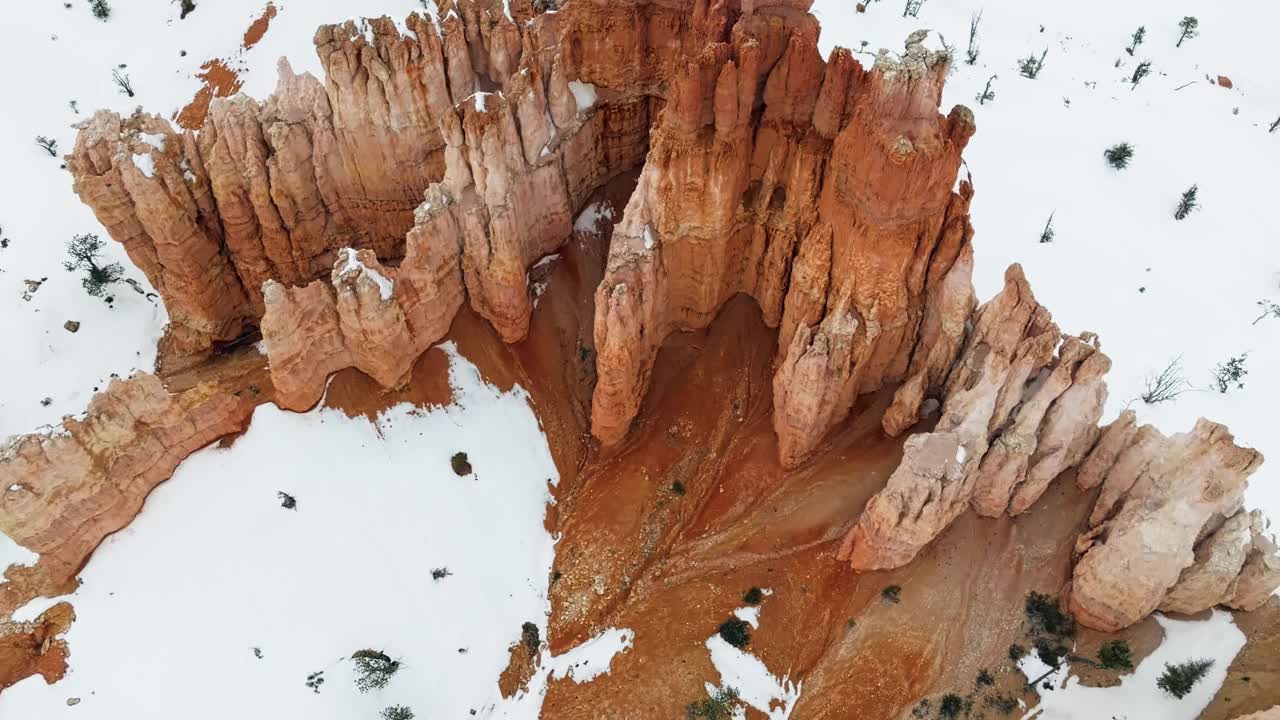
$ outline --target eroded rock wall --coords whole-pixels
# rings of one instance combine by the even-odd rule
[[[596,298],[597,385],[593,402],[593,434],[607,444],[619,441],[638,412],[658,348],[671,332],[705,327],[726,300],[741,291],[755,298],[768,325],[779,327],[778,368],[774,378],[774,423],[783,465],[794,466],[810,455],[829,429],[847,416],[857,395],[903,379],[912,365],[927,366],[926,351],[913,360],[916,347],[932,349],[938,342],[918,344],[929,299],[967,311],[970,230],[967,213],[971,189],[966,183],[953,193],[961,153],[974,129],[971,113],[961,106],[945,117],[936,113],[948,59],[923,48],[923,32],[912,35],[901,58],[883,53],[869,72],[841,48],[825,63],[816,51],[816,26],[757,15],[740,17],[725,42],[711,43],[673,81],[667,104],[658,119],[639,184],[615,233],[607,269]]]
[[[1259,606],[1280,583],[1280,560],[1261,516],[1241,509],[1247,480],[1263,460],[1256,450],[1240,447],[1224,426],[1201,419],[1190,432],[1166,437],[1150,426],[1137,427],[1133,414],[1127,412],[1108,428],[1077,478],[1086,487],[1102,485],[1090,522],[1092,529],[1078,537],[1076,551],[1079,556],[1071,582],[1070,609],[1077,619],[1091,627],[1111,632],[1136,622],[1157,608],[1191,613],[1219,604],[1248,609]]]
[[[1062,335],[1047,309],[1038,303],[1019,266],[1007,269],[1004,289],[972,314],[972,327],[953,366],[942,364],[958,336],[964,336],[962,316],[939,312],[926,336],[939,338],[910,379],[900,387],[882,423],[888,434],[896,434],[918,418],[927,398],[941,400],[941,416],[932,431],[907,438],[903,461],[890,478],[885,489],[873,497],[844,542],[840,555],[858,570],[902,567],[970,506],[984,516],[1024,513],[1063,471],[1079,463],[1094,444],[1107,392],[1101,376],[1111,367],[1095,336],[1087,332],[1078,337]],[[938,301],[960,312],[966,302]]]
[[[0,618],[33,597],[61,595],[74,590],[76,574],[104,538],[129,524],[153,488],[170,477],[180,462],[193,452],[226,435],[242,431],[248,424],[253,404],[203,385],[178,395],[170,395],[156,377],[142,372],[127,380],[116,379],[102,392],[94,396],[82,418],[67,418],[52,431],[15,437],[0,452],[0,530],[20,545],[41,556],[36,566],[12,566],[6,575],[9,582],[0,584]]]

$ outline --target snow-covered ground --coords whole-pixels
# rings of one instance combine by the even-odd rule
[[[1175,620],[1159,614],[1154,615],[1164,631],[1164,639],[1159,647],[1139,663],[1132,673],[1120,676],[1118,685],[1104,688],[1081,685],[1078,679],[1065,669],[1047,678],[1052,690],[1037,687],[1040,697],[1038,706],[1025,717],[1041,720],[1095,720],[1099,718],[1113,718],[1131,720],[1195,720],[1210,702],[1225,679],[1231,662],[1245,644],[1245,635],[1233,624],[1231,613],[1215,610],[1210,618],[1202,621]],[[1160,689],[1156,683],[1167,666],[1202,659],[1212,660],[1213,664],[1204,676],[1183,699],[1179,699]],[[1040,678],[1051,669],[1030,652],[1019,662],[1019,668],[1028,679]]]
[[[1280,397],[1280,317],[1254,323],[1261,299],[1280,303],[1280,216],[1273,209],[1280,192],[1280,130],[1268,134],[1268,126],[1280,116],[1280,77],[1275,70],[1274,29],[1280,26],[1280,4],[1240,0],[1207,3],[1184,0],[1073,0],[924,0],[917,17],[902,17],[906,0],[873,0],[866,13],[855,13],[853,0],[816,0],[812,11],[822,24],[820,48],[824,56],[836,45],[874,53],[882,47],[900,53],[906,35],[918,29],[933,29],[956,49],[956,64],[944,91],[943,108],[963,103],[974,111],[978,130],[963,156],[974,180],[975,283],[982,301],[999,291],[1006,266],[1021,262],[1037,295],[1065,332],[1096,331],[1113,362],[1106,422],[1126,406],[1167,433],[1187,431],[1201,415],[1227,424],[1239,440],[1274,458],[1252,477],[1247,502],[1280,518],[1280,435],[1274,431],[1274,413]],[[1140,399],[1145,379],[1179,356],[1191,388],[1174,401],[1150,407]],[[1208,389],[1215,365],[1247,352],[1245,387],[1222,394]],[[1117,172],[1105,163],[1102,151],[1124,141],[1136,150],[1128,168]],[[1178,198],[1196,183],[1202,207],[1180,222],[1172,217]],[[1036,80],[1020,76],[1017,60],[1049,50]],[[971,16],[980,11],[977,64],[965,64]],[[1180,20],[1189,14],[1199,19],[1199,35],[1177,47]],[[1124,51],[1138,26],[1146,27],[1146,38],[1132,57]],[[1137,65],[1150,59],[1152,72],[1134,88],[1129,82]],[[1056,233],[1052,243],[1040,244],[1040,236],[1051,213]],[[976,99],[992,75],[995,100],[979,104]],[[1233,90],[1209,83],[1220,75],[1231,78]],[[859,54],[865,65],[875,61],[872,54]]]
[[[229,449],[205,449],[189,459],[151,495],[136,522],[104,542],[82,574],[83,587],[69,598],[78,616],[66,638],[73,648],[69,674],[52,688],[34,676],[0,694],[0,717],[110,720],[264,718],[373,718],[387,705],[409,705],[422,717],[537,717],[548,672],[582,681],[607,670],[613,654],[630,646],[630,631],[615,630],[561,658],[546,658],[530,695],[502,702],[495,683],[525,622],[535,622],[545,638],[549,605],[546,590],[555,547],[542,522],[557,473],[539,424],[522,389],[503,393],[482,381],[475,367],[447,346],[455,404],[423,411],[404,404],[384,412],[376,424],[326,409],[298,415],[267,405],[257,408],[250,430]],[[385,689],[361,695],[353,684],[352,652],[379,649],[404,664]],[[459,478],[449,460],[458,451],[466,452],[474,474]],[[56,600],[45,600],[21,610],[19,618],[30,618]],[[324,671],[318,694],[305,685],[309,675]],[[296,509],[283,508],[278,491],[295,497]]]

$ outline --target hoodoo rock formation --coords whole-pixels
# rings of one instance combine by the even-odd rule
[[[1116,630],[1137,622],[1158,607],[1190,613],[1221,604],[1248,610],[1259,606],[1280,584],[1280,558],[1261,518],[1241,509],[1246,481],[1262,462],[1259,452],[1237,446],[1225,427],[1202,419],[1191,432],[1166,437],[1150,426],[1137,427],[1133,413],[1125,412],[1107,430],[1076,479],[1083,487],[1102,486],[1090,520],[1092,529],[1077,540],[1078,559],[1072,578],[1070,608],[1079,621],[1097,629]]]
[[[178,464],[193,452],[226,435],[242,431],[248,424],[253,405],[241,398],[200,386],[178,395],[169,395],[157,377],[142,372],[127,380],[114,379],[107,389],[94,397],[82,419],[67,417],[61,426],[49,432],[15,437],[0,452],[0,530],[20,545],[40,555],[37,565],[12,567],[6,574],[7,583],[0,584],[0,618],[37,595],[57,596],[74,590],[76,574],[103,539],[132,522],[150,491],[171,476]]]
[[[775,426],[784,465],[797,465],[849,411],[858,395],[913,376],[933,385],[959,343],[972,298],[968,183],[952,191],[964,146],[975,129],[968,109],[936,113],[949,57],[923,48],[924,32],[912,35],[901,58],[883,52],[870,72],[840,49],[826,62],[816,53],[817,22],[794,3],[693,3],[691,16],[663,5],[569,3],[559,12],[538,14],[516,2],[514,22],[498,0],[462,0],[439,23],[412,15],[404,36],[389,19],[323,27],[315,37],[327,80],[296,75],[283,63],[278,92],[261,105],[242,96],[214,102],[201,133],[178,135],[159,117],[100,114],[84,126],[70,163],[78,191],[162,293],[172,317],[165,358],[195,355],[263,327],[277,383],[296,404],[318,396],[321,375],[343,366],[342,339],[284,338],[303,299],[327,294],[303,286],[342,263],[341,248],[368,249],[389,269],[409,257],[409,230],[436,260],[457,249],[469,304],[511,343],[526,336],[531,308],[527,268],[568,239],[573,218],[590,193],[618,174],[644,164],[639,183],[615,232],[596,307],[597,382],[592,409],[592,432],[608,445],[619,441],[638,411],[658,349],[671,332],[705,327],[729,298],[742,291],[757,299],[767,323],[780,328],[775,386]],[[439,338],[442,327],[434,330],[388,352],[403,357]],[[286,349],[330,355],[318,367]]]
[[[1111,366],[1092,333],[1074,337],[1062,335],[1047,310],[1037,302],[1019,266],[1007,270],[1004,289],[974,313],[971,332],[949,373],[922,371],[901,387],[883,421],[890,435],[917,417],[928,392],[926,381],[932,376],[934,386],[941,387],[941,416],[932,432],[913,436],[906,441],[903,460],[883,491],[874,496],[845,541],[840,554],[859,570],[902,567],[971,505],[982,516],[1017,515],[1027,510],[1062,472],[1080,462],[1093,445],[1107,392],[1101,377]]]
[[[959,179],[962,152],[976,128],[968,108],[938,112],[950,57],[924,48],[924,32],[911,35],[901,56],[883,50],[869,70],[842,48],[823,61],[808,0],[570,0],[552,13],[528,0],[438,0],[440,20],[420,15],[322,27],[314,38],[326,78],[298,75],[282,60],[277,92],[261,103],[242,96],[214,101],[200,132],[179,132],[157,115],[98,113],[82,125],[69,165],[79,194],[162,295],[171,321],[160,355],[165,377],[262,334],[278,405],[304,411],[322,398],[329,376],[353,366],[389,390],[413,377],[418,356],[476,313],[501,341],[533,356],[555,344],[557,368],[573,363],[572,410],[547,427],[577,443],[564,468],[630,462],[628,444],[653,441],[642,410],[651,386],[662,388],[660,349],[672,334],[709,328],[724,308],[753,303],[753,365],[729,422],[719,418],[702,470],[662,466],[676,450],[654,452],[623,492],[592,477],[565,491],[566,539],[557,560],[571,570],[553,592],[553,626],[579,633],[636,594],[645,602],[695,576],[703,565],[812,561],[800,594],[862,592],[846,570],[836,578],[831,550],[858,571],[902,568],[971,510],[987,518],[1025,515],[1043,497],[1074,493],[1079,511],[1098,493],[1086,530],[1080,513],[1061,520],[1054,542],[1062,562],[1038,577],[1071,580],[1069,606],[1081,623],[1107,631],[1129,626],[1156,609],[1191,613],[1215,606],[1258,608],[1280,584],[1280,555],[1262,516],[1242,509],[1243,487],[1262,459],[1213,422],[1168,438],[1127,412],[1102,431],[1109,359],[1093,333],[1063,334],[1015,264],[1001,292],[979,307],[973,287],[972,183]],[[112,385],[58,432],[20,437],[0,454],[0,529],[42,557],[37,567],[11,569],[0,591],[0,618],[37,593],[64,592],[99,541],[131,520],[146,497],[190,452],[246,427],[253,404],[205,385],[171,396],[156,377],[145,374]],[[536,343],[530,268],[565,244],[584,205],[635,178],[623,211],[580,274],[572,333]],[[858,496],[817,452],[852,425],[881,452],[867,463],[888,480]],[[644,511],[582,541],[570,513],[591,503],[644,505]],[[757,544],[751,528],[776,476],[799,498],[771,504],[766,525],[779,534]],[[831,661],[826,628],[820,646],[798,664],[828,662],[853,676],[852,655]],[[741,498],[707,489],[730,468],[743,471]],[[835,503],[795,489],[812,479],[834,489]],[[620,545],[643,537],[643,550],[585,547],[606,537]],[[672,446],[693,422],[681,417],[665,433]],[[686,504],[652,500],[651,479]],[[775,513],[802,506],[790,531]],[[574,562],[592,565],[588,591],[588,580],[571,573]],[[753,441],[756,428],[776,438],[776,446]],[[876,408],[848,423],[855,406]],[[1053,485],[1073,473],[1077,489]]]
[[[801,462],[833,426],[847,416],[857,395],[903,379],[918,345],[927,297],[937,292],[965,252],[972,234],[967,217],[969,186],[952,193],[961,152],[974,130],[971,113],[959,106],[946,118],[936,112],[948,58],[922,48],[923,32],[912,36],[902,58],[883,53],[869,72],[840,49],[825,64],[816,52],[816,28],[802,26],[786,36],[756,15],[738,21],[730,43],[711,44],[674,80],[668,101],[653,130],[649,156],[625,214],[614,232],[607,269],[596,295],[597,382],[592,407],[592,432],[606,444],[619,441],[638,412],[658,348],[671,332],[705,327],[728,298],[742,291],[757,299],[767,325],[779,327],[778,366],[774,379],[774,425],[784,466]]]

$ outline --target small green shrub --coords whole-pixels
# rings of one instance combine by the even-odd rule
[[[389,706],[383,709],[380,714],[383,720],[412,720],[416,716],[408,706]]]
[[[939,717],[949,719],[953,719],[958,717],[963,709],[964,704],[962,698],[955,694],[947,694],[942,699],[939,708]]]
[[[1123,142],[1112,146],[1104,151],[1104,157],[1111,166],[1117,170],[1126,168],[1133,155],[1133,148],[1131,144],[1127,142]]]
[[[727,720],[732,717],[739,695],[735,688],[727,686],[718,690],[710,697],[689,704],[686,709],[686,719],[691,720]]]
[[[451,465],[454,472],[459,476],[465,476],[471,474],[473,470],[468,458],[467,453],[463,452],[457,452],[451,458]]]
[[[994,685],[994,677],[985,669],[980,670],[980,671],[975,679],[975,685],[980,686],[990,686]]]
[[[1056,598],[1033,591],[1027,595],[1025,607],[1026,616],[1034,634],[1046,634],[1061,637],[1072,637],[1075,632],[1075,623],[1073,619],[1062,611]]]
[[[400,669],[400,662],[392,659],[382,652],[371,650],[361,650],[351,655],[354,661],[356,676],[355,684],[359,692],[366,693],[372,690],[385,688],[393,675]]]
[[[1017,644],[1011,644],[1009,648],[1008,653],[1010,660],[1016,663],[1022,659],[1027,653],[1026,648]]]
[[[735,648],[741,649],[750,643],[750,626],[743,620],[733,617],[721,624],[718,631],[720,637]]]
[[[1133,668],[1130,647],[1126,641],[1117,639],[1106,643],[1099,649],[1099,657],[1103,668],[1127,670]]]
[[[884,588],[881,594],[882,600],[888,602],[896,604],[896,603],[900,602],[900,597],[901,587],[897,585],[891,585]]]

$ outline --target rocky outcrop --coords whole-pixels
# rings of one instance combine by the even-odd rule
[[[924,49],[922,32],[912,36],[901,59],[883,52],[872,71],[864,70],[847,51],[837,49],[825,64],[816,52],[816,27],[805,22],[790,28],[759,14],[740,18],[729,42],[710,44],[676,79],[652,134],[652,145],[636,190],[613,237],[607,269],[596,296],[597,383],[592,408],[592,433],[608,445],[622,438],[639,409],[658,348],[671,332],[704,327],[728,298],[742,291],[756,298],[767,324],[779,327],[778,368],[774,380],[775,425],[783,465],[797,465],[849,411],[858,394],[904,379],[911,365],[928,366],[925,351],[945,342],[918,343],[927,304],[964,306],[969,264],[968,184],[953,192],[960,154],[974,129],[970,112],[958,107],[947,118],[936,113],[947,58]]]
[[[370,250],[341,250],[328,283],[318,280],[301,288],[289,288],[270,280],[265,287],[266,312],[262,322],[263,339],[271,365],[278,406],[302,412],[319,401],[329,374],[354,366],[387,388],[396,387],[422,352],[444,336],[464,298],[457,245],[429,242],[417,228],[409,237],[409,253],[399,268],[384,268]],[[452,225],[453,216],[444,212],[435,222]]]
[[[933,315],[933,351],[898,392],[882,424],[891,435],[916,418],[932,391],[940,394],[942,413],[933,431],[907,438],[902,462],[883,489],[872,498],[842,546],[839,556],[861,571],[903,566],[970,506],[982,515],[1020,514],[1029,508],[1060,473],[1080,462],[1093,444],[1106,396],[1102,376],[1110,366],[1094,335],[1062,336],[1047,310],[1036,301],[1019,265],[1007,270],[1004,289],[972,315],[972,328],[955,363],[942,364],[965,323],[952,314],[966,308],[966,291],[938,290],[939,305],[950,309]]]
[[[43,612],[34,622],[10,622],[0,621],[0,691],[5,689],[28,677],[40,675],[48,685],[58,681],[65,675],[69,651],[66,641],[60,637],[69,629],[75,617],[71,605],[63,601]]]
[[[1224,521],[1221,526],[1196,545],[1194,564],[1184,570],[1176,583],[1165,596],[1158,607],[1161,611],[1194,614],[1221,604],[1241,610],[1253,610],[1262,605],[1280,585],[1280,555],[1274,537],[1267,535],[1267,523],[1261,511],[1246,512],[1242,509]]]
[[[1135,428],[1132,415],[1124,415],[1109,428],[1081,471],[1088,470],[1086,485],[1101,479],[1102,488],[1090,520],[1092,529],[1078,538],[1076,550],[1079,557],[1072,575],[1070,609],[1080,623],[1111,632],[1137,622],[1164,603],[1170,610],[1191,611],[1222,602],[1253,604],[1259,587],[1280,585],[1273,543],[1265,538],[1254,541],[1254,516],[1240,511],[1246,480],[1263,461],[1258,451],[1239,447],[1224,426],[1202,419],[1190,432],[1167,437],[1150,427]],[[1245,589],[1238,598],[1232,575],[1240,574]]]
[[[253,405],[236,397],[201,386],[178,395],[169,395],[157,378],[143,372],[128,380],[114,379],[106,390],[95,396],[81,419],[67,417],[61,426],[48,432],[15,437],[0,452],[0,531],[41,557],[35,567],[11,567],[7,584],[0,584],[0,617],[34,596],[67,594],[76,586],[75,576],[102,539],[130,523],[153,488],[170,477],[179,463],[191,453],[221,437],[244,430],[248,423]]]

